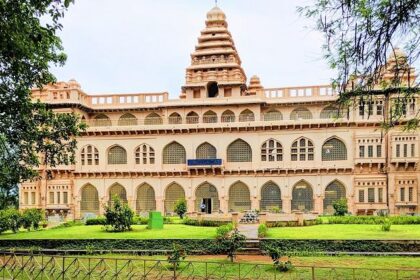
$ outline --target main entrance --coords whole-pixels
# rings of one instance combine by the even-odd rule
[[[201,204],[201,212],[204,213],[211,214],[212,212],[212,199],[210,198],[203,198]]]

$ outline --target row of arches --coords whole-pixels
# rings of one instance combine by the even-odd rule
[[[219,117],[217,113],[211,110],[207,110],[201,117],[197,112],[193,111],[187,113],[184,121],[182,115],[175,112],[170,114],[168,118],[168,124],[180,124],[184,123],[191,124],[199,123],[201,118],[201,123],[216,123],[219,121]],[[255,121],[255,113],[249,109],[244,109],[237,117],[234,112],[230,110],[225,110],[220,116],[220,122],[250,122]],[[298,107],[291,112],[289,118],[290,120],[313,119],[313,113],[305,107]],[[337,107],[331,106],[327,106],[321,111],[320,116],[321,119],[325,119],[342,118],[343,116],[342,112]],[[140,124],[138,118],[134,115],[130,113],[124,113],[118,120],[118,126],[131,126]],[[262,114],[262,121],[276,121],[283,120],[283,115],[280,110],[272,109]],[[142,124],[147,125],[158,125],[163,124],[163,117],[154,112],[146,116]],[[95,116],[93,124],[95,126],[111,126],[112,124],[111,119],[105,114],[102,113]]]
[[[208,213],[217,213],[220,209],[220,202],[218,190],[215,186],[205,181],[195,189],[195,201],[194,210],[198,212],[202,210],[202,204],[206,202]],[[251,209],[251,197],[249,188],[243,181],[237,181],[229,187],[228,196],[228,211],[233,212],[242,211]],[[292,191],[291,210],[310,211],[314,210],[314,196],[312,186],[307,182],[303,180],[294,185]],[[283,209],[282,195],[280,187],[272,181],[269,181],[261,187],[260,194],[261,198],[259,208],[263,211],[268,211],[274,209]],[[156,199],[154,187],[146,183],[144,183],[137,187],[135,205],[137,213],[148,212],[156,209]],[[81,213],[94,213],[99,214],[100,202],[98,192],[95,186],[89,184],[82,187],[80,194],[80,207]],[[346,197],[346,188],[341,182],[335,180],[326,186],[324,193],[323,208],[325,213],[333,213],[333,203],[338,200]],[[173,212],[175,204],[179,199],[186,198],[184,189],[180,184],[173,182],[166,187],[164,195],[164,209],[165,213]],[[117,196],[125,203],[127,203],[127,193],[125,187],[117,183],[108,188],[108,205],[112,204],[112,197]]]
[[[311,139],[302,137],[295,140],[290,147],[291,161],[309,161],[314,160],[315,147]],[[322,146],[322,161],[328,161],[347,160],[347,148],[343,141],[335,137],[326,140]],[[228,145],[227,150],[227,162],[252,162],[252,149],[250,145],[242,139],[237,139]],[[162,153],[162,160],[163,164],[186,164],[186,148],[178,142],[174,141],[164,147]],[[268,162],[283,161],[283,147],[280,141],[273,139],[268,139],[262,145],[260,149],[261,155],[261,161]],[[136,164],[155,164],[155,152],[154,148],[147,144],[142,144],[135,149],[135,160]],[[127,164],[127,151],[121,146],[115,145],[108,148],[108,164]],[[91,145],[88,145],[81,149],[81,165],[99,165],[99,154],[97,148]],[[217,159],[217,148],[206,141],[197,147],[195,153],[197,159]]]

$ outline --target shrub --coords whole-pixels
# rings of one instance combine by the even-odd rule
[[[127,231],[131,230],[131,225],[133,221],[134,212],[131,210],[127,204],[122,203],[119,197],[115,196],[113,199],[113,203],[111,207],[106,206],[105,211],[106,224],[111,226],[113,231],[120,232]]]
[[[180,262],[184,260],[186,258],[187,254],[185,249],[180,245],[176,243],[173,243],[173,249],[168,256],[167,261],[172,265],[172,269],[175,271],[178,269]]]
[[[96,218],[90,218],[86,220],[85,225],[106,225],[106,218],[104,217],[98,217]]]
[[[224,221],[217,221],[203,220],[199,221],[195,219],[191,219],[187,217],[188,218],[184,219],[184,224],[187,225],[196,226],[213,227],[217,227],[228,224],[230,222]]]
[[[275,213],[280,213],[281,212],[281,208],[277,206],[275,206],[271,208],[270,211],[270,212]]]
[[[244,235],[239,232],[237,228],[234,228],[233,231],[231,230],[226,234],[225,231],[226,230],[230,229],[230,227],[226,225],[227,226],[222,226],[218,228],[217,236],[217,240],[221,251],[227,253],[227,255],[231,262],[233,262],[236,256],[236,254],[237,250],[241,248],[244,245],[246,238]],[[218,231],[221,227],[223,230]]]
[[[266,225],[264,224],[260,224],[258,228],[258,236],[259,238],[263,238],[267,236],[268,229]]]
[[[291,261],[290,256],[286,256],[282,251],[277,248],[271,247],[267,247],[266,250],[267,250],[270,257],[272,258],[275,269],[281,272],[286,272],[294,268]]]
[[[22,221],[22,217],[18,210],[13,208],[10,208],[6,210],[2,210],[4,213],[5,221],[7,225],[7,229],[11,230],[15,233],[18,232],[20,227],[21,227]]]
[[[44,220],[44,216],[42,210],[40,209],[33,208],[31,209],[25,209],[22,214],[22,223],[23,227],[29,231],[30,231],[32,227],[35,231],[39,229],[40,222]]]
[[[233,229],[234,227],[232,223],[230,223],[225,225],[219,226],[216,230],[216,238],[219,239],[227,238],[229,234]]]
[[[186,200],[182,198],[183,199],[178,200],[175,205],[174,210],[174,211],[182,220],[187,210],[187,204]]]
[[[334,213],[335,216],[343,216],[348,213],[348,208],[347,199],[343,198],[333,202],[333,207],[335,212]]]
[[[84,225],[84,223],[80,221],[69,221],[64,223],[63,223],[55,227],[55,229],[60,228],[66,228],[74,226],[79,226]]]
[[[148,224],[149,219],[145,217],[137,216],[138,215],[134,216],[132,225],[143,225]]]
[[[407,224],[420,224],[420,216],[392,216],[388,217],[380,216],[335,216],[327,218],[329,224],[383,224],[385,219],[389,219],[392,224],[400,224],[398,225]]]
[[[390,220],[389,219],[385,219],[385,220],[381,226],[381,230],[387,232],[391,230],[391,226],[392,224]]]
[[[8,217],[6,211],[2,210],[0,212],[0,233],[1,233],[10,229],[10,226]]]

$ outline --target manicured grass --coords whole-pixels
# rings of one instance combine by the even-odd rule
[[[16,234],[10,233],[4,233],[0,235],[0,239],[179,239],[201,239],[214,238],[216,235],[216,229],[213,227],[203,227],[189,226],[181,224],[166,224],[162,230],[150,230],[146,229],[146,225],[136,225],[132,226],[133,230],[128,232],[123,232],[119,233],[115,232],[107,232],[103,230],[103,226],[75,226],[63,228],[49,229],[29,232],[23,231]]]
[[[349,224],[323,224],[321,225],[298,227],[287,227],[269,228],[267,238],[290,239],[389,239],[401,240],[410,239],[415,239],[420,240],[420,225],[391,225],[391,231],[387,232],[381,231],[381,225],[371,225]]]

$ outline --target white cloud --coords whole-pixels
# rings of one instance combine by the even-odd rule
[[[52,69],[59,80],[68,80],[74,78],[80,82],[84,90],[89,93],[119,92],[151,92],[168,91],[173,99],[177,97],[184,82],[185,68],[190,64],[190,53],[194,50],[200,30],[204,29],[205,13],[213,7],[213,0],[118,0],[76,0],[63,21],[64,29],[61,34],[68,60],[64,67]],[[333,74],[322,59],[321,52],[322,38],[319,34],[304,27],[310,23],[296,14],[296,6],[306,4],[304,0],[293,1],[275,0],[221,0],[218,5],[227,13],[229,27],[234,39],[248,77],[255,74],[259,75],[265,87],[277,87],[295,85],[325,84],[329,82]]]

